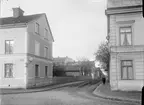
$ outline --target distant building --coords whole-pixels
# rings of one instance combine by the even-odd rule
[[[81,70],[80,72],[81,69],[79,65],[73,65],[75,64],[71,65],[66,65],[64,70],[67,76],[80,76],[81,74]]]
[[[143,41],[144,35],[144,19],[142,15],[142,0],[108,0],[106,13],[108,21],[108,34],[107,38],[109,42],[110,54],[110,81],[111,89],[114,90],[124,90],[128,91],[137,90],[141,91],[141,90],[144,85],[144,39]]]
[[[67,57],[57,57],[53,58],[53,63],[56,65],[67,65],[69,63],[73,63],[75,61],[73,59],[66,56]]]
[[[47,18],[45,13],[39,14],[29,15],[23,16],[24,11],[20,8],[13,8],[13,17],[10,17],[0,18],[0,47],[1,45],[0,52],[0,88],[27,88],[39,85],[42,85],[49,84],[50,80],[51,77],[52,79],[52,65],[53,67],[52,60],[52,54],[53,38],[49,25]]]

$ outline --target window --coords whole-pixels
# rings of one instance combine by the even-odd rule
[[[13,53],[14,41],[12,40],[6,40],[5,43],[5,53],[8,54],[12,54]]]
[[[35,77],[39,77],[39,65],[36,64],[35,67]]]
[[[48,66],[45,66],[45,77],[47,77],[48,70]]]
[[[35,55],[39,56],[40,48],[40,43],[36,41],[35,42]]]
[[[132,60],[123,60],[125,61],[121,61],[121,78],[125,80],[128,80],[133,79],[133,69]]]
[[[44,32],[44,38],[47,39],[48,39],[48,31],[45,27]]]
[[[37,23],[35,23],[35,33],[39,34],[39,24]]]
[[[6,64],[5,65],[5,75],[4,73],[5,76],[3,77],[8,78],[12,78],[13,76],[13,64],[9,63],[8,63]]]
[[[48,48],[46,46],[44,49],[44,57],[47,58],[48,58]]]
[[[121,46],[125,45],[124,46],[131,45],[132,45],[132,30],[131,26],[127,27],[120,27],[120,45],[123,45]]]

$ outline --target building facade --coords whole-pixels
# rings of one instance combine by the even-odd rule
[[[27,88],[35,86],[45,85],[49,83],[52,77],[52,65],[53,67],[52,60],[52,54],[53,38],[47,18],[45,13],[41,14],[29,15],[23,16],[24,11],[22,9],[18,8],[13,8],[13,17],[0,18],[0,47],[1,45],[0,54],[0,88]]]
[[[144,40],[143,42],[144,34],[143,36],[144,31],[143,26],[144,28],[144,19],[142,16],[142,0],[108,0],[106,13],[108,21],[108,34],[107,38],[109,42],[110,54],[110,81],[111,89],[114,90],[124,90],[129,91],[134,90],[141,91],[141,90],[144,85]]]

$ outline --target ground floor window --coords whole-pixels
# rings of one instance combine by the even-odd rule
[[[6,64],[5,65],[5,72],[4,77],[7,78],[12,78],[13,76],[13,64],[12,63],[8,63]]]
[[[133,65],[132,60],[122,60],[121,63],[121,79],[125,80],[129,80],[134,79],[133,76]]]
[[[45,66],[45,77],[49,76],[48,75],[48,66]]]
[[[35,77],[39,77],[39,65],[36,64],[35,67]]]

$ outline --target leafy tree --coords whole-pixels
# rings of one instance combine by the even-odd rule
[[[82,75],[86,75],[84,76],[89,75],[91,74],[92,67],[93,68],[95,65],[94,61],[90,61],[86,58],[84,57],[82,57],[78,59],[78,63],[81,69],[80,68]]]
[[[66,76],[65,71],[64,72],[65,66],[63,65],[59,65],[61,64],[55,65],[57,64],[53,63],[53,76]]]
[[[95,57],[95,59],[101,63],[102,68],[104,68],[107,72],[109,68],[110,56],[110,54],[108,44],[107,42],[102,42],[99,46],[98,50],[96,50],[98,51],[94,53]]]

